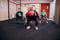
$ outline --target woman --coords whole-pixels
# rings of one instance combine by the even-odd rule
[[[30,29],[30,27],[29,22],[33,20],[34,22],[35,20],[36,25],[35,29],[36,28],[37,31],[38,29],[37,25],[38,26],[37,20],[39,17],[37,11],[32,8],[34,7],[31,7],[29,11],[28,9],[28,12],[26,14],[27,21],[27,25],[28,25],[26,29]]]
[[[44,18],[46,18],[46,23],[48,23],[47,14],[43,8],[43,11],[40,16],[41,20]],[[41,24],[41,21],[40,22]]]
[[[16,19],[18,24],[19,22],[19,20],[22,19],[23,21],[24,16],[23,18],[23,13],[20,8],[18,8],[18,12],[16,14]]]

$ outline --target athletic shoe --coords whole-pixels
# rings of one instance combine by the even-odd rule
[[[38,22],[41,23],[41,21]]]
[[[25,29],[30,29],[30,26],[29,26]]]
[[[38,27],[36,27],[36,30],[38,30]]]
[[[48,23],[48,21],[45,22]]]

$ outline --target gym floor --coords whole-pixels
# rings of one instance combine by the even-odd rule
[[[44,23],[39,23],[38,28],[39,26],[39,30],[37,32],[34,28],[28,29],[30,30],[27,30],[25,25],[21,24],[16,24],[14,20],[15,20],[14,18],[12,21],[11,19],[9,23],[9,21],[0,22],[0,33],[1,37],[0,35],[1,40],[60,40],[60,35],[59,31],[60,33],[59,29],[60,31],[60,26],[51,21],[50,20],[48,24]]]

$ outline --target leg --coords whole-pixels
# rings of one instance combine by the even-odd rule
[[[36,17],[35,21],[37,27],[38,25],[38,19]]]
[[[30,25],[29,24],[30,20],[31,19],[27,18],[27,28],[25,29],[30,29]]]
[[[46,23],[48,23],[48,18],[46,16]]]
[[[41,23],[41,22],[43,18],[41,15],[39,23]]]
[[[16,20],[18,24],[19,22],[19,18],[16,17]]]
[[[22,20],[25,21],[25,17],[22,16]]]
[[[18,21],[18,18],[16,16],[16,21]]]
[[[38,30],[38,26],[37,28],[38,24],[38,19],[36,17],[35,21],[36,25],[36,30]]]

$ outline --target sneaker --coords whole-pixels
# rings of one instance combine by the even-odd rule
[[[41,23],[41,21],[38,22]]]
[[[25,29],[30,29],[30,26],[29,26]]]
[[[27,22],[26,20],[25,22]]]
[[[36,27],[36,30],[38,30],[38,27]]]
[[[48,23],[48,21],[45,22]]]

